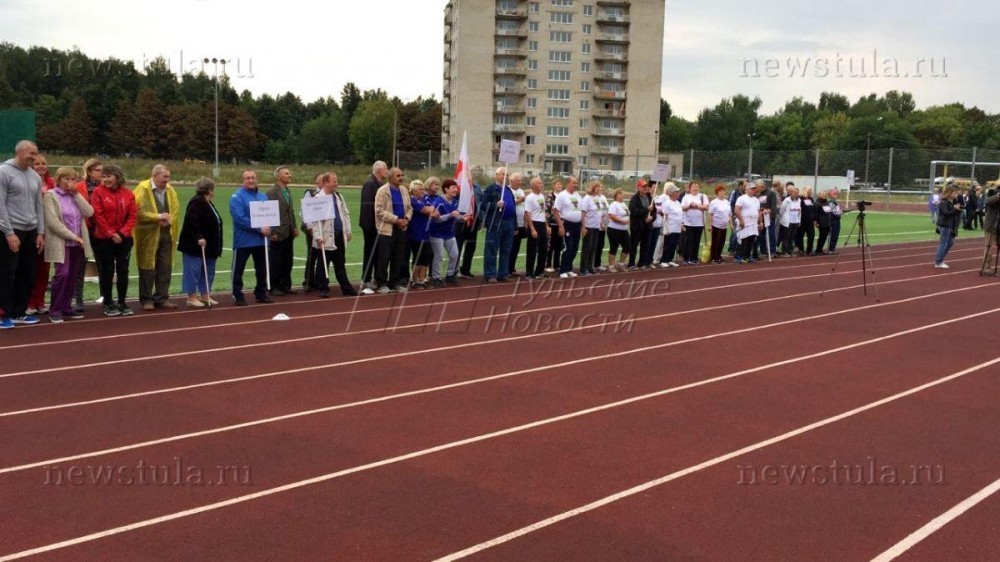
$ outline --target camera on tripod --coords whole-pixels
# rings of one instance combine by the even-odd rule
[[[867,206],[873,205],[873,203],[868,201],[860,200],[855,203],[856,207],[859,212],[864,212]]]

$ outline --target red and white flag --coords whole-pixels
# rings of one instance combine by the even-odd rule
[[[463,142],[456,170],[456,178],[460,188],[458,211],[463,214],[470,214],[473,200],[473,191],[467,145],[467,130],[463,135]]]

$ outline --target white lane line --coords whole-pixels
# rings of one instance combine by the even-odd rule
[[[48,339],[29,343],[0,346],[0,351],[27,348],[36,350],[42,347],[78,343],[92,343],[97,341],[149,336],[170,333],[179,333],[254,324],[272,323],[270,319],[255,320],[145,331],[136,331],[128,333],[70,339]],[[520,296],[531,296],[535,294],[530,283],[518,281],[513,294],[505,293],[487,296],[478,295],[474,298],[456,299],[399,305],[370,309],[356,309],[327,313],[294,316],[295,320],[377,313],[427,307],[493,300],[514,299]],[[756,271],[750,268],[724,270],[671,277],[652,276],[648,277],[617,276],[611,275],[603,276],[587,289],[614,286],[631,281],[652,283],[661,280],[672,281],[744,274]],[[550,279],[535,284],[543,289],[543,294],[549,296],[579,291],[580,287],[570,281],[570,288],[556,290],[553,285],[565,283],[557,279]],[[765,271],[786,271],[824,265],[821,261],[769,268]],[[467,285],[451,288],[439,294],[454,295],[460,291],[471,290],[486,291],[490,286],[478,285]],[[316,300],[300,300],[281,304],[287,307],[293,306],[316,305]],[[177,314],[204,314],[205,310],[186,310],[172,313]],[[910,254],[901,256],[893,256],[885,259],[909,259],[923,254]],[[82,323],[103,322],[107,319],[89,319],[75,322]],[[921,263],[881,269],[896,269],[904,267],[917,267]],[[908,251],[914,248],[907,247],[882,252]],[[134,316],[125,320],[142,320],[145,316]],[[968,250],[954,248],[951,255]],[[843,262],[847,266],[861,261]],[[248,310],[230,307],[226,310]],[[774,279],[761,282],[774,282],[782,279]],[[608,280],[608,285],[601,284],[601,280]],[[43,328],[56,325],[46,324]]]
[[[1000,478],[975,494],[964,500],[908,536],[898,543],[875,558],[872,562],[888,562],[898,557],[908,550],[963,514],[970,509],[988,498],[1000,490]]]
[[[809,432],[943,384],[1000,363],[1000,357],[994,359],[905,391],[765,440],[753,444],[731,452],[608,496],[587,504],[542,520],[514,531],[440,558],[436,562],[451,562],[524,536],[541,529],[602,507],[696,472],[712,467],[735,458],[790,439]]]
[[[538,372],[620,357],[632,354],[667,348],[724,337],[732,332],[723,332],[714,334],[648,346],[612,353],[588,357],[509,372],[483,378],[455,383],[354,402],[299,412],[227,426],[183,434],[101,450],[0,469],[0,475],[60,463],[68,462],[215,434],[345,409],[446,390]],[[924,295],[890,303],[880,303],[758,326],[751,329],[768,329],[861,311],[937,297],[937,295]],[[757,302],[740,305],[726,305],[712,308],[719,309],[748,305],[761,304]],[[643,318],[647,320],[677,315],[673,313]],[[968,290],[994,286],[991,284],[967,287]],[[352,364],[370,361],[371,358],[347,363]],[[431,353],[451,348],[446,347],[427,351]],[[901,334],[928,329],[922,327]],[[979,313],[965,318],[972,318],[986,313]],[[487,345],[492,342],[465,345]],[[724,380],[728,377],[708,380]],[[686,384],[683,388],[694,387]],[[697,386],[701,383],[691,383]]]
[[[490,314],[447,320],[443,319],[445,307],[450,301],[428,303],[411,306],[437,305],[442,307],[442,319],[400,326],[396,325],[357,331],[327,334],[320,336],[311,336],[312,340],[394,332],[487,320],[493,321],[514,316],[581,307],[592,307],[596,304],[604,305],[624,301],[634,302],[638,299],[661,298],[666,295],[677,295],[744,287],[745,281],[726,285],[704,287],[692,290],[636,296],[632,295],[621,298],[581,302],[574,302],[570,304],[497,313],[492,310]],[[1,379],[116,365],[240,350],[302,342],[304,337],[176,352],[166,354],[134,357],[106,361],[6,373],[0,374]],[[796,282],[812,278],[825,278],[835,275],[854,275],[856,270],[849,270],[791,277],[784,277],[754,281],[755,286],[770,283]],[[570,288],[553,291],[545,289],[546,284],[538,285],[546,295],[564,292],[587,291],[588,287],[579,287],[572,283]],[[892,267],[880,267],[878,271],[884,271],[926,266],[926,264],[909,264]],[[315,318],[354,313],[350,311],[340,312],[303,316],[299,318]],[[659,282],[670,282],[671,278],[657,278],[649,282],[654,285]],[[952,263],[975,260],[980,258],[950,259]],[[127,338],[130,334],[119,334],[105,338]],[[531,297],[531,285],[527,285],[524,296]],[[514,295],[499,295],[500,299],[511,299]],[[204,327],[174,329],[180,332]],[[615,287],[614,282],[596,287]],[[491,297],[470,299],[476,301],[486,300]],[[161,335],[168,330],[153,332]],[[687,277],[706,277],[710,274],[700,276],[696,275]],[[90,338],[90,343],[100,338]],[[797,265],[787,269],[797,269]],[[969,269],[960,272],[967,273]]]
[[[423,354],[434,350],[430,348],[399,353],[385,357],[370,357],[339,363],[302,367],[293,369],[206,382],[63,404],[0,413],[0,418],[58,409],[168,393],[318,370],[383,360]],[[798,293],[764,299],[747,303],[739,302],[731,304],[679,311],[649,317],[629,318],[612,322],[605,321],[600,326],[604,328],[634,321],[653,320],[673,316],[776,301],[813,295],[819,293]],[[402,326],[393,329],[421,328],[431,324],[438,325],[494,319],[581,306],[589,306],[590,302],[570,304],[536,309],[528,311],[514,311],[475,317]],[[492,339],[486,342],[474,342],[442,347],[436,350],[444,350],[506,342],[591,329],[599,326],[582,324],[565,330]],[[924,280],[947,275],[957,275],[967,273],[973,270],[959,270],[948,273],[940,273],[912,278],[880,282],[885,285]],[[50,369],[0,375],[0,379],[88,367],[93,365],[77,365]],[[675,292],[673,296],[739,287],[744,284],[723,285]],[[331,334],[324,337],[337,337],[386,331],[385,327],[365,331]],[[171,356],[225,350],[230,348],[217,348],[195,352],[182,352]],[[828,293],[853,289],[861,285],[830,289]],[[763,280],[757,283],[784,282],[787,278]],[[115,362],[133,362],[145,360],[150,358],[132,358]],[[797,280],[829,275],[825,273],[820,275],[798,277]],[[617,300],[633,300],[637,298],[653,298],[654,294],[646,297],[631,297]],[[899,269],[916,266],[908,265],[885,269]],[[847,275],[853,272],[840,272],[835,275]],[[601,301],[608,304],[616,300]],[[271,345],[270,341],[260,345]],[[286,343],[300,340],[286,340]],[[244,347],[254,347],[249,344]]]
[[[604,411],[773,368],[829,355],[989,314],[1000,312],[1000,307],[991,310],[899,332],[805,356],[781,361],[677,387],[667,389],[630,398],[436,446],[260,491],[130,524],[3,556],[0,562],[35,555],[101,539],[115,535],[224,508],[349,475],[520,432]],[[446,557],[441,560],[454,560],[524,535],[544,527],[640,492],[655,486],[739,456],[875,408],[1000,362],[998,358],[993,360],[872,403],[757,443],[705,462],[548,519]]]

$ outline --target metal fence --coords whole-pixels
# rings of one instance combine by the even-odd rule
[[[675,176],[711,181],[745,177],[749,174],[759,175],[766,178],[778,175],[817,176],[846,176],[849,170],[855,171],[855,186],[864,189],[903,191],[928,191],[934,178],[953,177],[978,181],[982,184],[1000,178],[1000,150],[989,150],[973,148],[923,149],[891,149],[859,150],[762,151],[758,150],[714,151],[687,150],[680,153],[684,161],[682,173],[675,171]],[[942,164],[943,161],[963,162],[963,164]]]

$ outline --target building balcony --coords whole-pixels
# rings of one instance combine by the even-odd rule
[[[495,37],[514,37],[526,39],[528,35],[526,27],[519,27],[514,29],[502,28],[497,28],[495,31]]]
[[[624,106],[619,108],[611,108],[607,109],[603,108],[596,108],[591,111],[592,115],[596,117],[602,117],[625,118],[625,110]]]
[[[495,48],[495,56],[511,56],[521,58],[527,58],[528,54],[526,48],[517,48]]]
[[[625,133],[624,128],[617,128],[597,127],[593,133],[594,136],[611,137],[624,137]]]
[[[526,95],[526,88],[520,85],[510,86],[500,85],[496,84],[494,88],[494,93],[497,94]]]
[[[495,67],[495,74],[500,75],[526,75],[526,65],[515,65],[511,66]]]
[[[626,100],[626,91],[621,91],[609,90],[595,89],[593,92],[595,98],[598,99],[621,100]]]
[[[450,48],[447,48],[444,53],[444,61],[449,64],[452,60],[452,56]]]
[[[502,133],[516,135],[524,134],[526,130],[525,124],[494,124],[492,130],[496,133]],[[494,149],[499,150],[500,147],[498,143],[494,143]]]
[[[496,17],[499,19],[504,19],[523,20],[528,18],[527,10],[522,8],[512,9],[497,7],[496,10]]]
[[[595,38],[595,42],[599,43],[622,44],[628,44],[630,41],[630,37],[628,33],[608,33],[598,32]]]
[[[591,154],[598,155],[615,155],[619,156],[624,154],[624,148],[621,146],[609,146],[597,144],[590,147]]]
[[[505,105],[502,104],[494,106],[494,113],[504,115],[521,115],[525,114],[525,107],[519,104],[517,105]]]
[[[620,82],[626,82],[628,79],[628,73],[624,71],[613,72],[609,71],[599,71],[595,74],[595,78],[598,80]]]
[[[602,11],[598,11],[596,18],[597,23],[601,24],[604,23],[611,23],[623,25],[630,25],[630,15],[613,14]]]
[[[599,51],[593,55],[596,61],[603,61],[626,62],[628,61],[628,57],[627,53],[621,52],[613,52]]]
[[[630,0],[597,0],[596,4],[599,6],[624,7],[630,6]]]

